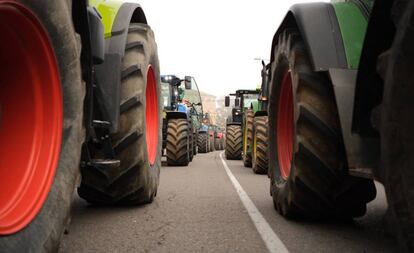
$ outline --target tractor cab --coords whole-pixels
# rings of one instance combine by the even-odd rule
[[[243,118],[243,113],[247,108],[251,108],[252,102],[257,101],[259,97],[260,90],[257,89],[253,90],[238,90],[234,93],[230,94],[230,95],[225,97],[225,106],[228,107],[230,106],[230,96],[235,96],[234,105],[232,109],[232,116],[227,119],[227,123],[240,123],[241,125]]]

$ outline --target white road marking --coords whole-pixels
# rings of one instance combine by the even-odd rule
[[[229,177],[241,200],[243,204],[254,224],[256,228],[263,240],[270,253],[287,253],[289,252],[286,247],[280,239],[275,233],[262,215],[249,197],[240,184],[227,165],[223,157],[223,152],[221,152],[220,155],[221,160],[226,172]]]

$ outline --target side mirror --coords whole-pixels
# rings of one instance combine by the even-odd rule
[[[190,90],[192,87],[192,77],[190,76],[185,76],[185,89]]]
[[[230,97],[229,96],[225,96],[225,107],[229,107],[230,103]]]
[[[235,100],[235,107],[239,107],[240,105],[240,100],[241,99],[237,98]]]

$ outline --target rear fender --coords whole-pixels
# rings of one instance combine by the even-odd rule
[[[258,111],[259,109],[259,101],[255,101],[251,102],[251,109],[252,109],[254,113]]]
[[[243,124],[240,122],[228,122],[227,121],[226,126],[236,125],[240,126]]]
[[[131,22],[147,24],[146,18],[142,9],[139,4],[112,0],[106,1],[98,0],[89,1],[99,12],[102,17],[102,21],[104,26],[105,48],[104,63],[95,66],[95,74],[97,85],[95,96],[98,104],[99,110],[104,120],[111,122],[110,132],[115,134],[118,130],[120,107],[121,62],[124,55],[125,47],[128,31],[128,27]]]
[[[171,119],[188,119],[187,116],[187,114],[183,112],[173,111],[175,112],[168,112],[166,113],[166,117],[167,121]]]
[[[326,71],[330,68],[334,67],[339,68],[347,68],[347,63],[339,25],[333,6],[329,3],[310,3],[306,4],[297,4],[292,6],[285,17],[275,34],[272,41],[271,62],[274,62],[274,51],[284,30],[287,29],[298,29],[306,46],[308,52],[311,59],[312,66],[315,71]]]
[[[264,116],[268,116],[268,115],[267,111],[257,111],[254,115],[254,117]]]

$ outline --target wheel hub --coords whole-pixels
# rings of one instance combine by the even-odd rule
[[[158,118],[159,114],[158,109],[158,102],[156,82],[154,71],[151,65],[149,65],[147,73],[146,96],[146,134],[147,150],[149,162],[151,166],[155,163],[156,155],[157,157],[158,143]]]
[[[62,134],[63,114],[61,88],[58,69],[54,53],[48,36],[43,27],[32,12],[20,4],[13,2],[0,1],[0,32],[2,36],[0,43],[0,101],[1,108],[0,122],[0,235],[12,234],[22,229],[31,222],[43,206],[52,185],[59,158]]]

